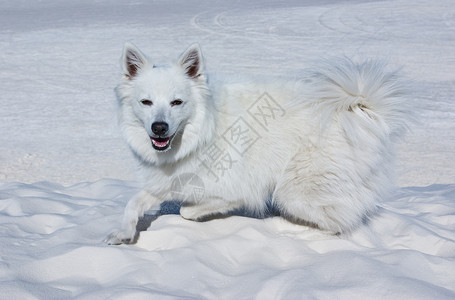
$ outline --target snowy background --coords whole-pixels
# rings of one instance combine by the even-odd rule
[[[455,1],[429,1],[314,1],[190,1],[176,0],[54,1],[0,0],[0,299],[56,299],[74,297],[83,299],[156,297],[225,299],[328,298],[359,299],[455,299]],[[318,58],[344,55],[358,59],[367,58],[386,59],[413,81],[413,102],[419,121],[400,146],[397,169],[399,187],[390,199],[385,199],[381,213],[370,225],[346,237],[335,237],[276,218],[256,219],[239,216],[202,223],[189,222],[173,214],[160,216],[140,238],[136,245],[106,246],[101,241],[120,221],[124,205],[135,190],[133,160],[118,131],[113,89],[120,79],[119,59],[125,41],[131,41],[159,63],[174,59],[191,43],[200,42],[209,72],[293,75]]]

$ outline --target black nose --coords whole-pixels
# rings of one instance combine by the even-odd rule
[[[156,122],[152,124],[151,128],[153,133],[159,136],[164,136],[167,132],[169,128],[168,124],[164,122]]]

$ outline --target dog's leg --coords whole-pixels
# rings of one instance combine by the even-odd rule
[[[105,242],[110,245],[116,245],[124,243],[130,243],[134,240],[136,233],[136,226],[139,218],[143,216],[145,212],[153,206],[159,205],[162,201],[152,195],[146,191],[142,190],[132,198],[129,201],[125,209],[122,225],[122,230],[111,233],[105,240]]]
[[[333,149],[322,148],[302,148],[289,163],[276,187],[272,201],[276,204],[283,216],[300,223],[316,226],[321,229],[330,231],[334,233],[346,233],[351,231],[367,220],[376,210],[375,191],[371,188],[374,184],[374,174],[360,168],[354,158],[350,158],[351,153],[347,151],[343,154],[343,147],[341,143],[337,145],[335,140]],[[370,176],[362,176],[362,172],[368,175]]]
[[[190,220],[198,221],[203,220],[211,216],[218,215],[222,215],[241,207],[243,205],[239,202],[230,202],[220,198],[213,198],[205,201],[201,203],[195,204],[183,205],[180,210],[180,213],[183,218]]]

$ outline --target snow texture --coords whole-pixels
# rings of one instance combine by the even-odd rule
[[[399,0],[395,1],[244,1],[113,1],[19,1],[0,1],[0,208],[0,299],[100,299],[169,298],[244,299],[455,299],[455,51],[455,4],[452,0],[428,1]],[[191,43],[198,42],[202,47],[209,72],[260,75],[292,75],[320,58],[344,55],[355,59],[370,58],[386,60],[393,66],[399,67],[411,82],[413,102],[419,122],[400,145],[397,162],[399,187],[390,199],[384,199],[380,213],[368,225],[348,236],[334,236],[275,217],[260,219],[240,215],[198,223],[182,219],[175,204],[168,203],[157,218],[152,210],[142,222],[140,237],[136,245],[108,246],[102,243],[103,238],[119,224],[125,203],[137,190],[134,180],[134,161],[120,135],[116,120],[114,88],[120,79],[120,55],[125,41],[132,41],[159,63],[174,59]]]

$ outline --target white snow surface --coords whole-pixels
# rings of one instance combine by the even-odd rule
[[[222,1],[145,0],[51,1],[1,0],[0,9],[0,299],[142,299],[146,298],[249,299],[455,299],[455,2],[451,0],[429,1],[394,0],[390,1]],[[355,59],[372,58],[386,60],[393,66],[402,67],[402,73],[412,82],[411,98],[419,121],[399,146],[397,165],[399,187],[389,199],[384,199],[380,213],[367,225],[348,236],[334,236],[275,217],[261,219],[239,215],[200,223],[187,221],[174,213],[179,209],[170,203],[156,219],[149,211],[137,244],[110,247],[101,242],[120,223],[125,203],[137,190],[134,178],[135,163],[119,133],[116,118],[116,102],[113,89],[120,79],[119,57],[125,41],[132,41],[159,63],[174,59],[192,42],[201,43],[209,72],[260,75],[294,75],[314,61],[322,58],[344,55]]]

